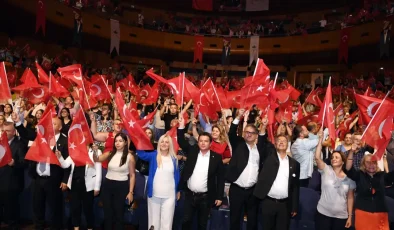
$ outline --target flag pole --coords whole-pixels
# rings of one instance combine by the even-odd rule
[[[371,120],[368,124],[363,133],[361,137],[362,140],[364,136],[370,125],[376,116],[377,113],[378,115],[378,112],[382,106],[388,96],[393,89],[394,87],[394,85],[386,94],[384,98],[380,104],[377,110],[373,116]]]
[[[212,80],[211,83],[212,86],[217,99],[220,107],[222,111],[223,108],[220,101],[217,93],[216,90],[215,85],[214,87]]]
[[[82,80],[81,79],[82,83],[82,87],[84,92],[85,98],[85,99],[87,102],[89,109],[91,109],[90,103],[89,102],[89,98],[88,100],[87,96],[83,80],[81,70],[80,68],[78,69]]]
[[[326,101],[326,97],[324,100],[324,107],[323,114],[322,123],[322,127],[324,127],[324,123],[326,112],[327,105]],[[331,88],[331,77],[330,75],[329,81],[329,85]]]
[[[185,80],[185,72],[184,72],[179,76],[182,76],[182,87],[181,102],[181,112],[183,108],[183,104],[184,100],[183,102],[185,87],[184,89],[185,84],[184,86]]]
[[[108,83],[108,79],[107,82],[105,81],[102,75],[100,75],[100,76],[106,87],[110,96],[111,96],[111,91],[109,90]]]

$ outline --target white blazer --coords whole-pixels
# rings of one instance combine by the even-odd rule
[[[88,192],[93,190],[96,191],[100,191],[101,184],[102,178],[102,165],[100,162],[96,162],[93,167],[89,165],[86,165],[85,172],[85,179],[86,191]],[[61,164],[62,168],[68,168],[71,164],[71,172],[67,184],[68,188],[72,189],[71,187],[74,169],[75,165],[71,158],[69,156],[65,161],[61,156],[59,160]],[[88,152],[89,157],[92,161],[93,163],[93,150],[90,148]],[[98,148],[97,153],[99,156],[103,153]]]

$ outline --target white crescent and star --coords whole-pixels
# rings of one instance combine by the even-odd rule
[[[177,88],[175,84],[170,82],[171,83],[168,83],[175,91],[176,94],[179,94],[179,90],[178,92]]]
[[[370,104],[367,108],[367,112],[368,116],[372,118],[373,116],[372,111],[375,106],[379,104],[378,102],[374,102]]]
[[[256,90],[257,91],[263,92],[261,91],[265,88],[261,85],[260,84]]]
[[[44,3],[40,0],[38,2],[39,7],[42,9],[44,5]]]
[[[332,113],[330,114],[333,114],[333,109],[334,111],[333,107],[333,103],[330,103],[328,107],[330,109],[331,107]],[[331,123],[329,124],[333,124],[335,122],[335,118],[333,115],[333,119]]]
[[[140,93],[141,95],[148,96],[149,94],[149,92],[145,89],[141,90]],[[145,92],[144,93],[144,94],[141,93]]]
[[[204,93],[201,93],[200,96],[200,101],[199,105],[202,106],[207,106],[202,103],[202,98],[204,95]]]
[[[101,89],[98,85],[94,84],[92,84],[91,87],[93,87],[97,89],[97,93],[96,91],[95,96],[99,95],[100,93],[101,95],[102,90]]]
[[[68,132],[68,136],[70,137],[71,132],[76,129],[79,129],[82,133],[83,134],[83,130],[82,129],[81,124],[76,124],[72,126],[71,127]],[[82,136],[82,140],[80,144],[81,144],[85,143],[85,139],[84,135],[83,135]]]
[[[379,126],[378,131],[378,132],[380,139],[383,139],[383,131],[384,125],[387,119],[383,120]]]
[[[127,107],[126,104],[124,104],[123,109],[123,114],[125,118],[126,116]]]
[[[33,93],[31,94],[36,98],[42,98],[44,95],[44,90],[41,88],[38,89],[42,92],[38,95]]]
[[[45,128],[41,125],[37,125],[37,129],[40,133],[41,135],[45,135]]]
[[[82,76],[78,77],[75,75],[72,76],[77,80],[82,81],[82,77],[80,77]]]

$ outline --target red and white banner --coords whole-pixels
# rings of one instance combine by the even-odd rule
[[[193,63],[194,63],[198,60],[201,64],[202,63],[203,57],[204,38],[204,37],[205,36],[195,36],[195,40],[194,55]]]
[[[350,35],[350,27],[348,27],[343,29],[342,28],[340,35],[340,42],[338,52],[338,63],[341,63],[342,60],[347,63],[348,63],[348,47]]]
[[[259,52],[259,36],[251,36],[250,39],[250,54],[249,65],[250,67],[253,62],[254,60],[257,63]]]
[[[111,41],[110,48],[110,52],[111,54],[114,48],[119,56],[120,35],[120,30],[119,21],[112,19],[110,21],[111,25],[110,30],[111,28]]]
[[[264,11],[269,9],[269,0],[246,0],[246,5],[245,10],[248,11]]]
[[[36,21],[36,34],[41,27],[44,36],[45,36],[46,22],[46,7],[45,0],[37,0],[37,4]]]

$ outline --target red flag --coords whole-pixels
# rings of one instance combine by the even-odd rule
[[[309,122],[314,122],[318,123],[319,121],[319,116],[318,112],[316,112],[311,114],[310,114],[297,121],[297,124],[306,126]],[[321,120],[320,121],[321,123]]]
[[[184,91],[185,79],[185,75],[184,73],[180,73],[178,77],[168,80],[167,84],[169,85],[173,95],[174,95],[175,100],[178,105],[182,106],[183,102]]]
[[[241,95],[241,90],[236,90],[238,91],[226,91],[226,95],[228,102],[228,103],[230,106],[231,107],[240,109]]]
[[[82,109],[79,109],[75,115],[72,122],[71,126],[68,132],[68,137],[69,155],[75,164],[76,166],[93,165],[93,163],[89,157],[87,147],[89,144],[93,143],[93,139],[88,125],[83,111]]]
[[[150,113],[142,119],[137,121],[136,123],[142,127],[142,128],[146,128],[152,120],[153,120],[156,113],[156,108],[154,111]]]
[[[377,159],[381,159],[389,142],[390,142],[393,122],[393,115],[390,110],[393,108],[394,104],[388,100],[384,99],[362,135],[362,140],[372,147],[377,150],[375,154]]]
[[[322,108],[319,113],[319,120],[325,122],[321,124],[328,128],[329,134],[331,141],[335,144],[336,137],[335,122],[335,118],[332,100],[331,82],[330,78],[326,93],[323,105],[322,103]],[[334,146],[331,147],[334,149]]]
[[[270,70],[266,65],[263,60],[259,58],[257,61],[255,69],[253,76],[259,76],[264,78],[267,85],[270,80]]]
[[[304,118],[303,110],[301,104],[302,103],[298,103],[298,107],[297,118],[297,122],[302,119]]]
[[[37,129],[37,133],[40,133],[43,138],[45,138],[46,142],[47,144],[48,142],[50,146],[55,146],[56,144],[54,128],[53,123],[52,117],[53,119],[52,113],[45,113],[47,114],[43,114],[42,118],[41,118],[36,127]]]
[[[59,82],[50,72],[49,90],[49,94],[52,96],[59,97],[66,97],[70,95],[70,92],[64,87]]]
[[[119,110],[120,116],[121,117],[124,124],[124,127],[127,131],[131,140],[134,144],[137,149],[140,150],[149,150],[153,149],[152,143],[150,141],[148,137],[142,128],[137,124],[135,119],[131,114],[123,100],[122,94],[118,88],[116,91],[115,102],[117,105]]]
[[[317,89],[313,90],[312,90],[306,99],[305,102],[307,102],[314,105],[321,107],[322,103],[320,99],[318,94],[317,93]]]
[[[354,120],[358,114],[358,110],[357,110],[354,112],[349,116],[342,121],[339,125],[337,129],[338,131],[340,140],[343,140],[345,136],[345,134],[349,132],[350,128],[350,125]],[[334,112],[335,114],[335,111]]]
[[[334,115],[337,116],[339,115],[337,114],[341,111],[343,111],[343,105],[341,102],[334,111]]]
[[[37,0],[37,5],[36,22],[36,34],[41,27],[44,36],[45,36],[46,24],[46,0]]]
[[[145,100],[141,101],[141,103],[148,105],[156,103],[158,100],[160,88],[159,90],[159,84],[160,84],[159,82],[155,82],[155,83],[151,89],[151,90],[148,96]]]
[[[38,84],[38,82],[35,76],[31,70],[30,68],[26,68],[21,78],[20,77],[20,81],[24,83],[28,83],[36,85]],[[14,87],[17,88],[19,87]]]
[[[338,63],[342,63],[341,62],[343,59],[347,64],[348,62],[348,47],[350,35],[350,27],[349,27],[342,29],[340,35],[340,43],[338,53]]]
[[[48,113],[50,113],[52,118],[56,117],[57,115],[55,108],[52,102],[50,101],[49,101],[42,115],[43,116],[44,116]]]
[[[108,87],[104,81],[104,80],[101,76],[97,81],[93,82],[92,83],[90,86],[90,93],[91,91],[93,98],[94,96],[96,100],[101,101],[111,101],[111,92],[110,92]]]
[[[377,108],[378,108],[382,101],[382,100],[377,98],[365,96],[357,94],[355,94],[355,97],[357,105],[359,109],[359,117],[360,123],[364,124],[365,125],[369,124],[369,123],[376,112]]]
[[[7,133],[3,131],[0,137],[0,168],[6,165],[12,161],[12,155],[11,150],[8,143]]]
[[[49,78],[45,71],[42,68],[38,63],[37,60],[35,63],[37,68],[38,76],[38,81],[42,84],[48,84],[49,82]]]
[[[275,119],[280,123],[281,123],[284,121],[286,121],[288,123],[290,123],[292,120],[292,110],[293,104],[292,102],[288,102],[288,103],[280,105],[279,108],[279,109],[275,115]]]
[[[89,110],[97,106],[98,103],[96,99],[90,94],[87,93],[89,92],[85,92],[90,88],[91,83],[86,82],[88,83],[86,84],[90,86],[89,87],[87,90],[87,87],[83,86],[84,87],[79,87],[79,97],[80,103],[83,109],[88,110]]]
[[[59,166],[61,166],[59,161],[55,154],[53,152],[48,144],[46,139],[42,136],[40,132],[37,132],[37,136],[33,143],[26,154],[25,159],[28,160],[34,161],[40,163],[44,163],[55,164]]]
[[[208,11],[212,11],[213,9],[213,0],[193,0],[192,5],[193,8],[197,10]]]
[[[80,64],[74,64],[64,67],[60,68],[59,67],[57,71],[60,73],[61,77],[69,80],[75,83],[79,86],[82,86],[83,82],[83,77]]]
[[[51,95],[49,95],[49,91],[47,87],[43,86],[39,86],[37,87],[32,87],[22,91],[21,95],[25,98],[31,103],[35,104],[47,101]]]
[[[7,75],[4,62],[1,62],[0,65],[0,103],[8,103],[9,100],[12,99],[12,98],[9,86]]]
[[[194,56],[193,62],[194,64],[197,60],[201,63],[202,63],[203,57],[204,38],[204,36],[200,36],[196,35],[195,38]]]
[[[166,135],[170,137],[171,137],[172,140],[175,153],[177,154],[179,149],[179,145],[177,139],[177,131],[178,127],[176,126],[172,127],[169,131],[167,131]]]

